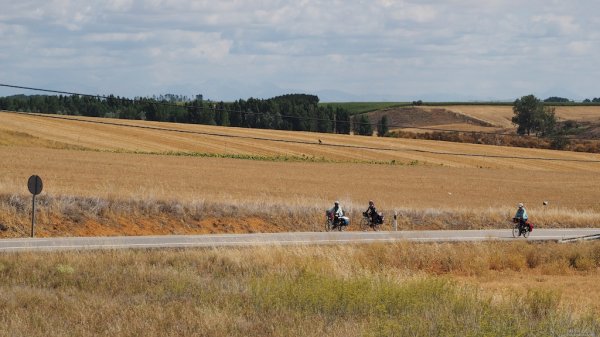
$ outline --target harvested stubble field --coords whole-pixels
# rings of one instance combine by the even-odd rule
[[[538,227],[596,227],[600,219],[599,162],[553,161],[459,156],[413,151],[451,152],[576,160],[600,160],[600,156],[578,153],[426,141],[308,133],[97,119],[86,120],[191,131],[196,133],[184,133],[101,124],[28,115],[0,113],[0,222],[9,227],[0,237],[26,236],[30,209],[25,183],[30,174],[38,174],[44,179],[45,190],[40,198],[39,235],[95,235],[290,231],[295,230],[320,230],[323,212],[335,199],[339,199],[356,223],[368,199],[373,199],[388,216],[394,211],[400,212],[400,228],[422,229],[499,228],[506,227],[517,202],[525,202]],[[261,140],[255,138],[271,138],[306,143],[286,143]],[[221,134],[246,138],[227,138],[198,133]],[[363,147],[331,147],[326,144]],[[542,208],[542,201],[549,201],[549,205]],[[375,150],[364,147],[394,149]]]
[[[600,261],[600,243],[530,245],[522,243],[457,244],[426,244],[402,243],[383,245],[165,250],[43,253],[13,253],[0,255],[0,336],[362,336],[570,336],[592,336],[600,334],[599,297],[597,290]]]
[[[476,155],[499,156],[518,156],[577,160],[600,159],[600,155],[593,155],[559,151],[550,151],[531,149],[518,149],[507,147],[402,139],[282,131],[140,121],[45,115],[22,115],[0,112],[0,144],[18,146],[77,149],[94,151],[167,153],[176,154],[210,154],[260,156],[266,159],[279,160],[364,163],[369,162],[408,164],[417,162],[461,168],[466,167],[516,168],[535,170],[554,170],[569,171],[573,169],[594,171],[598,166],[575,162],[514,160],[499,158],[484,158]],[[442,155],[447,152],[465,154],[462,156]]]

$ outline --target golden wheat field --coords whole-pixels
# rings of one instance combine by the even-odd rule
[[[553,151],[430,141],[312,133],[223,127],[183,124],[61,116],[41,115],[24,115],[0,113],[0,140],[5,139],[1,144],[73,149],[81,149],[121,152],[198,152],[203,153],[295,157],[306,157],[319,161],[369,162],[373,161],[388,162],[394,160],[399,164],[409,164],[417,161],[423,164],[465,168],[514,168],[530,170],[569,171],[575,170],[597,171],[597,163],[582,163],[577,161],[600,160],[600,155],[559,151]],[[522,157],[568,160],[564,161],[523,160],[506,158],[495,158],[495,156]]]
[[[53,212],[44,217],[51,224],[62,223],[64,197],[96,198],[100,204],[131,200],[175,201],[182,211],[167,215],[173,224],[182,222],[178,214],[192,214],[191,218],[198,219],[196,203],[212,203],[211,209],[236,209],[247,217],[258,217],[261,223],[276,223],[289,212],[295,220],[282,227],[260,227],[257,231],[313,229],[323,210],[338,198],[349,213],[358,214],[370,199],[375,200],[379,208],[388,214],[396,211],[406,215],[399,220],[405,228],[482,228],[505,226],[517,202],[524,202],[541,227],[595,227],[600,219],[600,155],[593,154],[430,141],[206,126],[72,117],[58,119],[47,116],[0,113],[0,194],[5,195],[5,211],[0,220],[25,230],[27,222],[26,202],[18,214],[11,210],[11,195],[27,195],[26,182],[29,175],[38,174],[44,179],[44,195],[54,198]],[[73,217],[72,222],[101,223],[109,218],[117,218],[115,230],[104,234],[119,234],[119,226],[128,221],[127,212],[120,210],[98,211],[107,207],[93,206],[93,217]],[[193,228],[192,232],[211,232],[219,229]],[[94,234],[78,230],[66,235]],[[189,228],[170,233],[190,233]],[[60,235],[61,231],[56,230],[45,235]],[[151,227],[139,232],[152,233]],[[218,219],[220,211],[210,215]],[[203,226],[201,220],[196,219],[197,226]],[[152,219],[146,218],[144,226]]]
[[[441,207],[496,207],[514,204],[519,199],[536,206],[545,200],[554,201],[556,206],[578,209],[598,209],[599,189],[594,186],[600,176],[600,155],[593,154],[428,141],[246,129],[131,121],[109,120],[114,123],[252,137],[260,137],[305,142],[321,139],[324,144],[331,144],[394,149],[399,151],[390,151],[359,148],[330,147],[326,145],[282,143],[244,138],[236,139],[61,120],[44,117],[0,114],[0,139],[12,139],[0,148],[3,191],[14,188],[34,172],[44,177],[51,191],[76,195],[175,198],[186,200],[205,198],[244,200],[263,200],[266,196],[272,201],[314,203],[338,198],[359,203],[374,197],[382,206]],[[256,154],[267,160],[244,160],[229,158],[208,158],[180,155],[163,155],[163,151],[233,154]],[[456,156],[438,153],[448,153],[592,161],[588,162]],[[315,162],[303,162],[301,158],[314,158]],[[434,153],[413,152],[409,150],[438,152]],[[130,153],[134,151],[145,151],[151,153]]]

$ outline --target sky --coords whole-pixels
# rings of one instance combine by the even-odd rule
[[[343,101],[472,101],[511,100],[531,93],[542,98],[558,96],[575,100],[600,97],[600,14],[600,0],[432,0],[418,1],[371,0],[305,0],[203,1],[181,0],[17,0],[0,0],[0,83],[90,94],[112,94],[129,97],[174,94],[191,96],[202,94],[205,99],[230,101],[242,98],[266,98],[289,93],[317,94],[322,102]],[[0,96],[18,93],[31,94],[35,92],[0,87]]]

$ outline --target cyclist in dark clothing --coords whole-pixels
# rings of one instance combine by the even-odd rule
[[[369,206],[365,214],[370,217],[372,225],[373,224],[377,224],[379,221],[379,215],[377,212],[377,210],[373,201],[371,199],[369,202]]]

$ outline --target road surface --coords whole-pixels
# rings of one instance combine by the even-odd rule
[[[85,250],[92,249],[167,248],[252,246],[265,245],[305,245],[328,244],[353,244],[402,241],[423,242],[452,242],[501,240],[538,241],[542,240],[551,241],[558,241],[571,238],[595,235],[600,237],[600,228],[593,229],[535,229],[528,239],[520,238],[513,239],[511,229],[495,230],[446,230],[424,231],[370,232],[304,232],[282,233],[238,234],[184,235],[154,236],[100,237],[39,238],[0,239],[0,252],[21,251]]]

